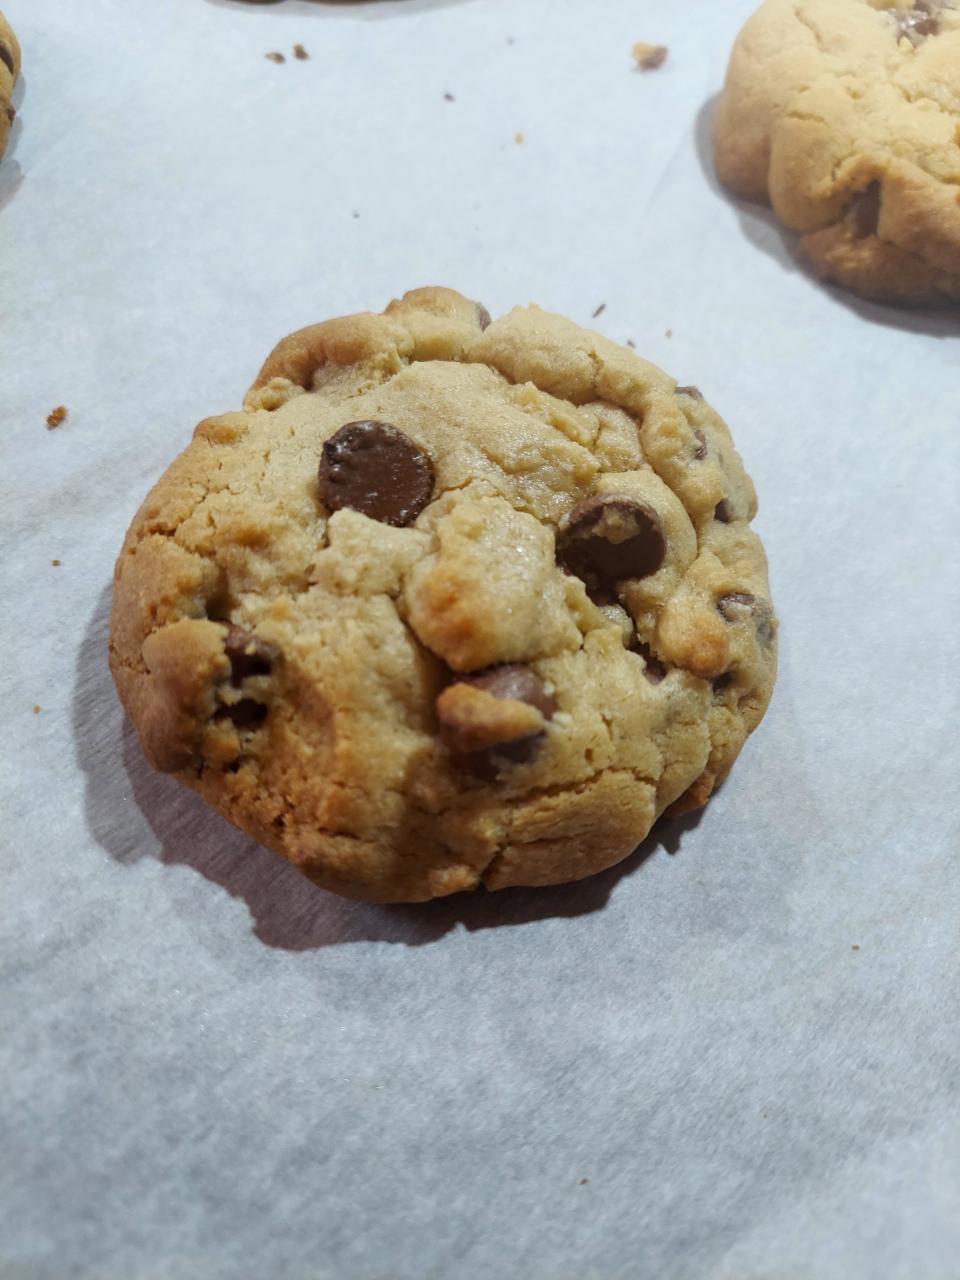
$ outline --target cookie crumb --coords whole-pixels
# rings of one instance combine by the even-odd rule
[[[66,419],[68,415],[68,410],[63,404],[51,410],[46,419],[46,424],[48,429],[52,430],[60,426]]]
[[[516,144],[521,145],[525,142],[525,135],[522,131],[518,131],[515,135],[514,140]]]
[[[296,43],[293,47],[293,54],[297,60],[308,60],[310,56],[302,43]]]
[[[599,317],[605,310],[607,305],[605,302],[601,302],[593,312],[591,318],[595,319]]]
[[[667,46],[652,44],[641,41],[633,44],[632,53],[637,65],[637,69],[646,71],[658,68],[665,62],[668,54]]]
[[[668,338],[673,338],[673,332],[672,328],[667,328],[664,335]]]
[[[355,219],[359,219],[360,215],[359,211],[353,211],[352,216]]]
[[[861,948],[859,944],[852,944],[852,945],[851,949],[854,951],[859,952]]]
[[[272,51],[265,54],[265,58],[270,61],[279,64],[285,63],[286,59],[282,53],[278,51]]]
[[[636,350],[636,342],[631,338],[626,339],[626,345],[630,348]]]
[[[447,102],[452,103],[456,100],[453,94],[449,92],[444,92],[443,99]]]
[[[34,704],[32,710],[35,715],[40,714],[42,710],[41,706],[38,704]]]
[[[59,567],[62,565],[62,561],[59,559],[51,559],[51,566],[55,567]]]
[[[588,1185],[590,1179],[586,1178],[581,1178],[579,1184],[581,1186]]]

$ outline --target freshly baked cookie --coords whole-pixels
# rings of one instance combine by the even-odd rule
[[[819,275],[872,298],[925,302],[960,298],[960,0],[767,0],[744,27],[734,47],[724,92],[714,120],[717,175],[734,191],[749,198],[769,198],[780,220],[802,236],[801,247]]]
[[[4,154],[16,113],[12,100],[15,83],[20,71],[21,59],[21,50],[15,34],[0,11],[0,157]]]
[[[392,303],[383,315],[361,314],[313,326],[284,339],[267,360],[241,411],[206,420],[136,513],[117,564],[110,661],[119,692],[154,766],[177,774],[240,827],[288,858],[319,885],[349,896],[384,901],[421,900],[478,886],[540,885],[577,879],[614,864],[635,849],[661,813],[701,806],[725,775],[768,704],[775,673],[775,635],[764,553],[749,525],[757,500],[726,427],[702,397],[624,348],[532,306],[493,322],[481,306],[449,290],[428,287]]]

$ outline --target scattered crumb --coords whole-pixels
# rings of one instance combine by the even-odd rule
[[[34,714],[40,714],[42,709],[39,704],[34,704],[32,709]]]
[[[51,559],[51,566],[56,567],[60,567],[63,562],[59,559]]]
[[[673,338],[673,332],[672,328],[667,328],[664,335],[668,338]]]
[[[607,305],[605,302],[601,302],[592,314],[592,318],[598,318],[605,310]]]
[[[265,55],[266,59],[278,64],[285,63],[286,60],[284,55],[278,51],[272,51]]]
[[[655,45],[641,41],[633,44],[632,53],[638,69],[646,71],[655,69],[661,66],[666,60],[668,53],[667,47],[662,45]]]
[[[627,346],[632,349],[636,349],[636,344],[634,340],[629,337],[626,341]]]
[[[68,415],[68,411],[65,406],[61,405],[52,410],[48,415],[46,421],[48,429],[52,430],[60,426],[66,419]]]
[[[581,1178],[579,1184],[581,1186],[587,1185],[589,1183],[589,1179],[585,1178]]]
[[[449,92],[444,92],[443,96],[444,100],[451,103],[455,102],[455,98],[453,94]]]
[[[852,950],[855,951],[859,952],[860,950],[860,945],[858,944],[852,944]]]
[[[302,43],[296,43],[293,47],[293,51],[294,55],[297,60],[308,60],[310,56]]]
[[[518,131],[515,135],[514,141],[519,145],[522,145],[525,141],[525,135],[522,131]]]
[[[359,211],[353,211],[352,216],[355,219],[359,219],[360,215]]]

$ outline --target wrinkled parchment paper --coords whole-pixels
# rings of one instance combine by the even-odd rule
[[[752,0],[391,0],[249,6],[221,0],[5,0],[25,48],[15,141],[0,168],[0,445],[4,743],[0,775],[3,855],[0,1205],[2,1280],[501,1280],[956,1280],[960,1273],[960,1104],[957,972],[960,881],[958,802],[960,319],[864,305],[815,284],[765,212],[729,200],[710,174],[707,119],[733,36]],[[421,283],[452,284],[498,312],[531,300],[594,324],[703,390],[727,417],[756,484],[782,630],[782,673],[771,710],[724,789],[699,820],[666,828],[627,864],[583,885],[393,909],[353,905],[319,892],[144,763],[112,690],[104,655],[112,561],[137,503],[203,416],[235,407],[273,341],[301,324],[371,306]],[[667,64],[645,75],[631,67],[636,40],[668,44]],[[62,402],[70,417],[50,432],[45,415]]]

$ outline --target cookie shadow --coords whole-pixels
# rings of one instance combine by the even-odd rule
[[[154,772],[143,757],[136,734],[117,699],[106,658],[112,590],[108,586],[101,594],[79,650],[72,709],[75,747],[85,781],[85,815],[91,836],[115,862],[132,867],[144,857],[153,857],[166,865],[185,865],[247,904],[256,937],[268,947],[296,952],[350,943],[381,942],[418,946],[436,942],[459,927],[472,931],[526,924],[554,917],[576,917],[604,909],[619,880],[634,873],[659,848],[676,854],[685,833],[696,826],[700,813],[662,824],[629,858],[605,872],[578,883],[548,888],[467,893],[418,905],[385,906],[353,902],[316,888],[289,864],[230,825],[197,796],[174,779]]]
[[[803,276],[814,286],[866,321],[926,336],[941,338],[957,337],[960,332],[960,308],[951,308],[949,304],[911,309],[907,304],[872,302],[820,280],[800,252],[798,236],[782,225],[769,205],[740,198],[723,186],[717,177],[713,158],[712,119],[720,95],[715,95],[704,103],[697,115],[695,129],[696,148],[700,166],[710,188],[736,211],[744,236],[756,247],[777,261],[783,270]]]

